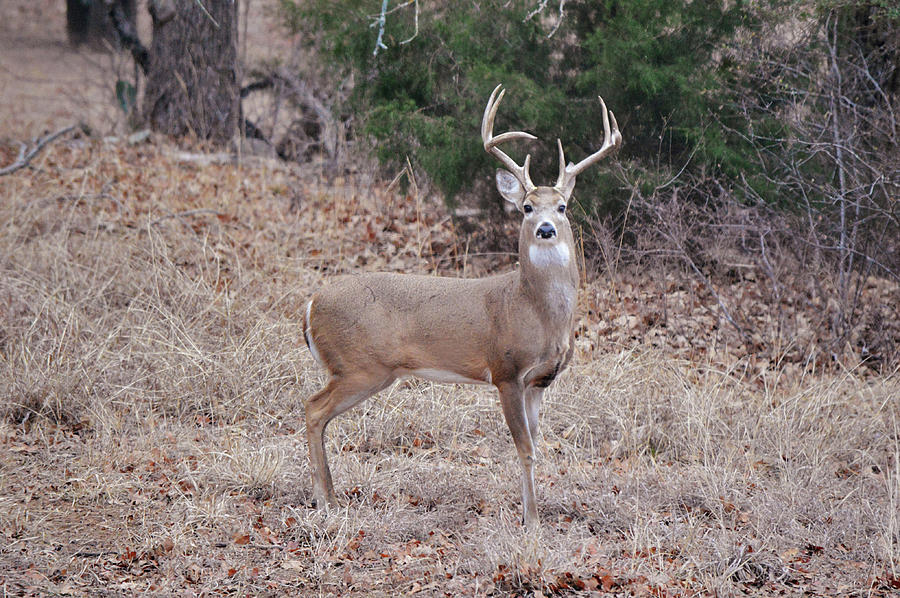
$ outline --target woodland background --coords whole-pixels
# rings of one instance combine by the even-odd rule
[[[900,589],[900,299],[898,245],[900,10],[891,2],[510,2],[244,1],[123,2],[116,17],[76,36],[64,2],[11,0],[0,8],[0,386],[0,588],[9,595],[241,594],[538,596],[582,592],[621,595],[887,595]],[[576,363],[549,392],[542,416],[538,498],[543,527],[530,534],[518,525],[518,473],[511,442],[490,389],[404,381],[331,424],[328,445],[345,506],[325,515],[311,509],[301,402],[325,380],[301,342],[300,312],[309,294],[333,274],[375,269],[477,277],[514,267],[517,218],[503,211],[477,131],[489,90],[501,81],[508,89],[497,130],[526,129],[540,138],[513,154],[532,153],[536,181],[555,180],[557,136],[575,161],[602,142],[597,95],[615,112],[626,142],[617,157],[579,179],[574,210],[582,270]]]

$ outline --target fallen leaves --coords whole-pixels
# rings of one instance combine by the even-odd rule
[[[157,335],[161,342],[150,352],[122,351],[121,363],[143,359],[134,378],[109,379],[103,370],[78,382],[92,393],[115,396],[87,414],[54,424],[36,409],[0,429],[0,452],[7,481],[0,502],[4,563],[15,562],[20,583],[41,587],[64,583],[82,593],[111,588],[124,593],[188,591],[299,594],[332,590],[336,593],[470,594],[474,591],[526,596],[597,592],[644,596],[701,595],[710,588],[693,573],[709,562],[693,563],[661,541],[630,544],[620,531],[646,512],[654,533],[678,537],[684,527],[713,543],[751,533],[760,509],[731,494],[709,491],[694,502],[678,497],[664,506],[648,504],[634,485],[677,481],[683,471],[666,451],[653,456],[653,476],[641,477],[636,468],[645,453],[622,457],[601,446],[612,425],[588,409],[544,432],[553,465],[540,464],[545,539],[565,554],[552,566],[514,561],[506,551],[498,560],[510,563],[494,569],[481,553],[499,549],[490,540],[471,546],[483,529],[519,516],[514,476],[498,469],[511,450],[498,422],[467,412],[449,449],[437,431],[416,423],[392,428],[382,443],[366,429],[339,437],[339,457],[367,476],[340,486],[349,511],[319,516],[302,507],[307,485],[301,423],[285,432],[279,411],[302,410],[299,389],[309,387],[308,372],[293,364],[282,372],[267,368],[285,355],[266,356],[259,371],[248,368],[247,332],[269,318],[296,321],[297,306],[324,273],[351,271],[358,267],[470,275],[512,267],[510,256],[467,257],[440,205],[418,205],[408,198],[300,181],[288,170],[216,165],[185,168],[154,147],[101,149],[88,143],[83,149],[49,148],[39,174],[9,183],[38,204],[46,198],[53,212],[22,228],[22,238],[39,238],[60,223],[50,215],[63,210],[81,238],[118,239],[152,257],[146,278],[169,272],[190,291],[179,295],[176,284],[157,283],[158,303],[136,293],[101,293],[100,312],[119,308],[124,320],[144,311],[176,311],[195,300],[200,308],[160,329],[102,330],[102,355],[108,355],[123,337]],[[656,345],[660,360],[675,356],[707,363],[743,359],[750,374],[765,382],[774,369],[799,376],[799,352],[766,350],[767,339],[778,322],[766,313],[764,297],[747,281],[719,291],[745,307],[747,325],[761,327],[750,348],[741,345],[717,315],[707,288],[661,276],[657,282],[624,273],[612,289],[602,281],[585,285],[578,340],[585,369],[611,346]],[[883,595],[897,590],[898,578],[859,560],[860,548],[811,539],[772,553],[735,554],[734,573],[720,583],[738,592],[793,593],[803,582],[811,595],[833,595],[839,585],[827,583],[828,573],[842,566],[841,584]],[[284,445],[294,447],[264,494],[242,483],[227,483],[204,468],[208,454],[231,454],[221,438],[236,430],[267,435],[298,435]],[[404,490],[371,482],[384,457],[429,468],[438,458],[459,461],[460,483],[478,486],[457,511],[426,484]],[[238,345],[238,360],[221,362],[217,347],[172,344],[191,319],[221,318],[213,340]],[[777,454],[750,454],[744,475],[761,484],[757,496],[774,490],[763,481],[777,477],[789,463]],[[55,324],[66,333],[39,339],[49,347],[89,333],[94,319],[70,324],[65,319],[95,299],[87,292]],[[87,539],[75,546],[33,540],[61,521],[78,521]],[[841,462],[829,465],[829,479],[848,484],[890,471]],[[183,369],[188,383],[171,393],[154,375],[160,368]],[[55,287],[77,291],[54,264],[43,276],[56,282],[44,305],[60,301]],[[166,360],[178,352],[215,364],[208,373],[192,368],[188,360]],[[567,482],[591,450],[590,475],[578,485]],[[286,190],[297,188],[306,196],[298,214],[289,212]],[[816,320],[801,310],[797,329],[812,334]],[[791,584],[769,578],[782,564],[791,568]],[[600,486],[605,505],[588,505],[583,496]],[[691,367],[683,379],[689,388],[704,372]],[[68,385],[58,395],[69,405],[79,389]],[[264,310],[244,312],[248,299],[267,303]],[[557,389],[551,400],[561,405],[574,398]],[[45,358],[53,369],[64,355],[56,350]],[[517,539],[521,529],[512,526],[500,536]],[[0,301],[5,331],[12,312]],[[40,207],[24,202],[15,218]],[[271,402],[270,388],[292,397]],[[874,296],[889,298],[894,290],[878,287]],[[28,331],[37,319],[17,315]],[[245,454],[260,453],[258,444],[248,443]],[[404,512],[415,525],[391,518]],[[149,387],[142,404],[135,389]],[[135,436],[149,434],[149,450]],[[108,272],[111,286],[123,272]],[[605,384],[605,374],[584,379]],[[9,336],[3,347],[19,347]]]

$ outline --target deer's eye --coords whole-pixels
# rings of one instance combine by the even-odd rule
[[[525,204],[523,207],[523,212],[526,214],[533,212],[533,207],[529,204]]]
[[[557,209],[559,213],[563,214],[566,210],[566,205],[564,204],[560,204]]]

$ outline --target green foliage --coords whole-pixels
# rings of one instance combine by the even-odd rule
[[[539,3],[531,1],[484,0],[478,3],[420,2],[417,31],[414,6],[392,3],[382,38],[387,47],[375,53],[380,3],[375,0],[310,0],[304,3],[282,0],[288,22],[324,49],[337,67],[355,74],[354,110],[363,116],[363,132],[375,138],[377,155],[385,162],[402,162],[407,155],[426,171],[449,200],[473,189],[473,181],[489,178],[495,164],[482,150],[478,131],[483,108],[492,88],[501,82],[508,90],[497,121],[497,131],[517,129],[533,132],[541,141],[514,146],[513,155],[521,160],[525,151],[532,152],[535,181],[552,182],[557,174],[556,137],[562,138],[568,160],[577,161],[602,143],[603,131],[598,95],[615,111],[626,140],[621,157],[646,180],[662,182],[685,165],[737,179],[751,165],[740,119],[722,86],[734,64],[723,58],[722,45],[740,28],[752,24],[743,3],[691,0],[567,1],[564,17],[557,32],[543,21],[552,11],[526,19]],[[593,173],[580,179],[577,191],[587,211],[615,210],[622,198],[616,197],[609,178]]]

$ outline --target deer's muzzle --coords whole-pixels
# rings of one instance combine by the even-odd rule
[[[544,222],[536,229],[535,233],[537,237],[544,239],[549,239],[557,235],[557,231],[553,224],[549,222]]]

